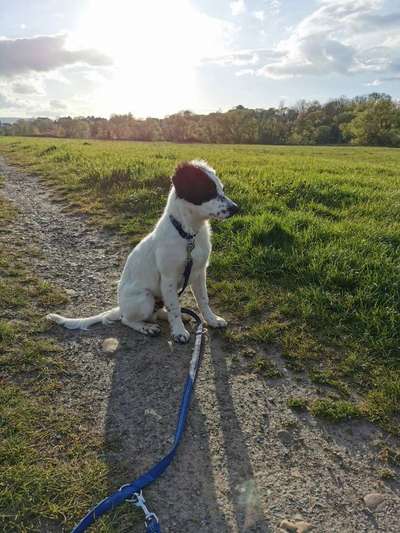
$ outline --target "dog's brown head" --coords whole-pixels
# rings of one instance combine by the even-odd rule
[[[207,218],[214,218],[223,219],[233,215],[238,211],[238,206],[224,194],[223,186],[215,172],[205,161],[192,161],[180,164],[176,169],[174,174],[171,178],[177,197],[197,207],[200,216]]]

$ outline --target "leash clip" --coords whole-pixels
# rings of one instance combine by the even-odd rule
[[[146,505],[146,503],[141,489],[140,493],[135,492],[132,497],[132,498],[125,500],[132,503],[137,507],[141,508],[144,513],[146,526],[149,526],[154,520],[157,524],[159,521],[157,516],[154,512],[150,512]]]

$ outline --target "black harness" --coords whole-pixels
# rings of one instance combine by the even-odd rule
[[[184,271],[183,275],[184,281],[182,289],[178,293],[178,297],[182,294],[188,285],[189,279],[193,264],[192,252],[195,247],[195,240],[196,234],[192,234],[188,233],[183,229],[182,225],[173,215],[169,215],[170,220],[173,225],[178,232],[181,237],[186,240],[186,262]]]

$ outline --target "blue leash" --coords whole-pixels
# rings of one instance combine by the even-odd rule
[[[143,510],[145,517],[146,533],[161,533],[159,521],[155,513],[149,511],[142,494],[142,489],[150,484],[158,478],[167,468],[172,461],[175,455],[183,434],[190,405],[191,397],[200,362],[204,335],[205,331],[201,320],[196,313],[191,310],[183,307],[181,311],[195,319],[196,325],[195,342],[192,355],[189,372],[186,381],[180,406],[177,424],[173,446],[166,456],[162,459],[144,474],[130,484],[123,485],[115,492],[104,499],[88,512],[84,518],[73,528],[72,533],[82,533],[92,524],[103,515],[116,507],[126,501],[130,502]]]

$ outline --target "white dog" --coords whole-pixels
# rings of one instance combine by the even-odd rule
[[[189,339],[190,335],[183,325],[177,291],[183,286],[183,275],[188,255],[188,242],[194,244],[192,255],[193,264],[189,279],[189,282],[201,313],[205,321],[210,327],[226,327],[226,321],[210,310],[206,284],[206,271],[211,250],[209,218],[224,219],[238,212],[238,206],[224,195],[223,187],[214,170],[203,161],[192,161],[178,166],[172,178],[172,185],[165,210],[153,231],[142,240],[132,251],[128,257],[119,283],[118,294],[119,306],[92,317],[73,319],[51,314],[46,317],[70,329],[85,329],[98,322],[108,323],[117,320],[137,331],[149,335],[157,335],[161,330],[154,320],[161,315],[155,309],[157,301],[162,301],[167,314],[173,339],[179,343],[186,343]]]

